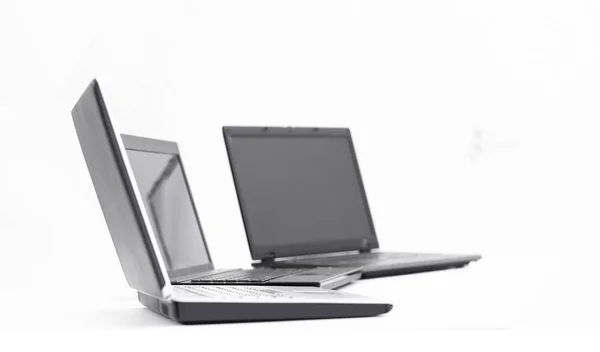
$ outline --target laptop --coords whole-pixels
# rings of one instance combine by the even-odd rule
[[[223,127],[224,137],[236,190],[254,266],[269,267],[363,266],[363,278],[431,271],[464,266],[480,259],[481,255],[463,255],[380,252],[378,239],[376,234],[349,129],[345,128],[229,127]]]
[[[305,286],[311,286],[334,289],[358,280],[361,276],[361,268],[328,267],[306,268],[265,268],[243,269],[215,269],[208,248],[190,189],[182,160],[177,143],[173,142],[122,134],[122,140],[142,199],[146,210],[170,279],[171,284],[238,285]]]
[[[391,311],[392,305],[356,295],[314,287],[267,286],[171,285],[164,261],[147,215],[119,134],[115,132],[98,84],[94,79],[86,89],[72,110],[73,121],[91,178],[120,262],[129,286],[137,290],[139,301],[150,310],[181,323],[199,323],[351,317],[359,317],[379,315]]]

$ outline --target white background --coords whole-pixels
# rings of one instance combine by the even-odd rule
[[[441,332],[446,329],[506,330],[522,338],[520,329],[562,336],[565,348],[582,342],[579,330],[590,333],[600,327],[599,279],[600,191],[600,5],[597,1],[467,0],[382,1],[350,0],[288,1],[79,1],[3,1],[0,5],[0,191],[0,297],[4,303],[0,331],[22,343],[46,343],[44,338],[65,339],[80,347],[71,332],[78,330],[88,346],[126,344],[172,348],[174,340],[185,345],[192,341],[206,349],[231,344],[264,348],[329,346],[414,348],[432,345],[505,349],[496,333],[452,334]],[[395,310],[381,318],[181,327],[142,308],[126,284],[100,210],[71,121],[70,108],[93,77],[98,77],[113,119],[121,132],[178,141],[213,258],[217,267],[248,267],[250,258],[220,129],[222,125],[339,126],[351,127],[381,246],[390,251],[481,253],[485,258],[467,269],[363,281],[344,290],[393,301]],[[45,338],[22,337],[18,334],[38,333]],[[563,337],[564,331],[576,331],[576,338]],[[98,331],[110,334],[111,339],[93,335]]]

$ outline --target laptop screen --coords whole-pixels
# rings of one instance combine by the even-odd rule
[[[260,259],[271,251],[278,257],[352,250],[367,246],[371,248],[376,247],[376,240],[348,129],[335,129],[346,133],[331,133],[325,128],[314,133],[307,129],[273,129],[255,134],[239,127],[229,134],[225,128],[226,137],[231,164],[248,237],[254,259]]]
[[[168,270],[170,273],[177,270],[205,265],[210,263],[210,259],[185,177],[179,155],[164,153],[127,149],[128,157],[142,197]]]

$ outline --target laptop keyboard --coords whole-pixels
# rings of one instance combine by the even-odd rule
[[[240,298],[266,298],[270,299],[277,298],[296,298],[295,296],[285,293],[285,292],[269,289],[245,286],[208,286],[186,285],[173,286],[178,289],[182,289],[198,295],[213,298],[229,298],[233,297]]]
[[[312,270],[313,269],[280,269],[258,268],[259,269],[235,270],[201,276],[190,280],[195,283],[208,283],[212,284],[227,283],[263,283],[282,277],[290,275],[298,274]]]

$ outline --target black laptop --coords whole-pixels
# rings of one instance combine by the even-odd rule
[[[361,275],[361,268],[326,267],[308,268],[265,268],[243,269],[215,269],[211,258],[188,182],[177,143],[123,134],[122,138],[136,181],[137,186],[153,229],[172,284],[235,285],[306,286],[313,286],[334,289],[359,279]]]
[[[83,154],[104,216],[128,284],[138,292],[138,299],[145,306],[157,313],[181,323],[198,323],[244,321],[302,319],[372,316],[388,312],[393,306],[369,298],[315,287],[265,286],[180,285],[172,286],[169,281],[167,271],[149,220],[144,210],[142,197],[135,185],[135,180],[120,137],[115,131],[98,85],[95,79],[84,92],[72,110],[73,120]]]
[[[267,267],[363,266],[363,278],[430,271],[464,266],[482,257],[478,255],[428,254],[384,252],[377,251],[379,246],[349,129],[343,128],[228,127],[224,127],[223,131],[231,168],[254,266]]]

